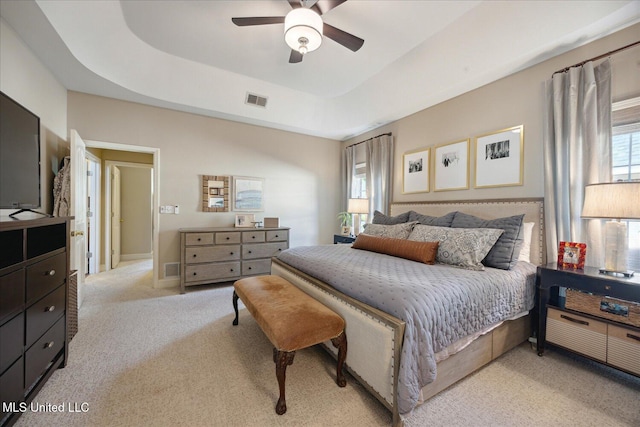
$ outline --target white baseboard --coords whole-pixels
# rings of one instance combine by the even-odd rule
[[[180,283],[180,279],[178,278],[166,278],[164,279],[159,279],[155,286],[154,287],[158,289],[164,289],[168,288],[179,287]]]
[[[127,261],[145,259],[152,259],[153,255],[152,253],[142,253],[140,254],[121,254],[120,259],[122,261]]]

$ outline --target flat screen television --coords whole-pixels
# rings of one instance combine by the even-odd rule
[[[41,207],[40,174],[40,118],[0,91],[0,209],[12,209],[29,210]]]

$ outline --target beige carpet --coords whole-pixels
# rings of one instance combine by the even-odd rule
[[[152,288],[149,261],[124,262],[121,268],[89,278],[79,320],[79,332],[71,343],[68,366],[54,374],[35,399],[37,403],[84,405],[88,412],[24,413],[16,426],[389,426],[391,414],[349,376],[347,388],[336,387],[334,380],[335,362],[323,349],[314,348],[297,352],[294,362],[287,370],[287,414],[278,417],[274,410],[278,389],[270,344],[246,310],[241,311],[239,326],[233,327],[232,288],[228,286],[203,286],[189,289],[185,295],[179,295],[177,290],[156,290]],[[525,343],[421,406],[406,419],[406,426],[640,426],[640,379],[556,351],[550,351],[541,359]]]

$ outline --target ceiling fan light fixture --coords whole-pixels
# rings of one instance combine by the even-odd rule
[[[306,8],[296,8],[289,12],[285,17],[284,28],[285,41],[289,47],[303,54],[316,50],[322,44],[323,28],[323,23],[322,19],[317,13],[310,9]]]

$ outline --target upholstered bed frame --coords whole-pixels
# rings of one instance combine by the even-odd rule
[[[272,274],[283,277],[335,311],[346,320],[349,345],[346,363],[351,374],[392,412],[395,427],[403,424],[397,409],[397,378],[405,325],[403,321],[360,302],[337,291],[330,286],[274,258],[272,264]],[[526,340],[530,334],[530,317],[526,315],[516,319],[504,322],[492,330],[463,345],[463,349],[439,362],[437,366],[438,371],[436,380],[422,389],[422,401],[428,399]],[[394,203],[389,207],[391,216],[412,210],[422,214],[440,216],[453,211],[460,211],[487,219],[499,218],[513,215],[524,214],[524,222],[534,222],[531,249],[531,262],[539,266],[545,263],[543,220],[543,199],[505,199],[494,200],[400,203]],[[336,351],[330,343],[324,347],[336,356]]]

